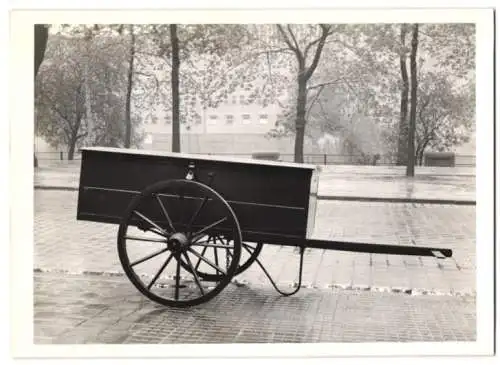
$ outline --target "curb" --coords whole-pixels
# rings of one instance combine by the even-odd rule
[[[34,185],[34,189],[37,190],[53,190],[72,191],[78,191],[79,189],[78,187],[62,186],[50,186]]]
[[[448,291],[422,288],[383,287],[360,286],[349,284],[328,284],[321,287],[310,283],[300,285],[304,289],[320,290],[341,291],[355,293],[364,292],[388,294],[398,294],[410,296],[437,296],[460,297],[476,297],[476,291],[472,290],[468,291],[456,291],[452,290]],[[59,269],[46,269],[36,268],[32,270],[34,274],[46,274],[90,277],[121,278],[128,280],[124,273],[115,271],[74,271]],[[250,287],[257,288],[265,286],[263,283],[253,284],[252,285],[245,280],[238,280],[238,278],[232,278],[231,284],[241,287]],[[277,284],[282,287],[297,288],[298,282],[282,282]]]
[[[347,201],[370,202],[400,203],[430,204],[445,205],[451,205],[474,206],[476,205],[476,201],[466,200],[440,199],[401,198],[387,197],[372,197],[350,196],[322,195],[317,195],[317,200],[336,201]],[[34,185],[34,190],[69,191],[79,191],[79,187],[65,186],[50,186]]]
[[[467,200],[440,199],[432,199],[410,198],[379,197],[370,197],[348,196],[334,196],[318,195],[317,198],[319,200],[326,200],[349,201],[376,202],[403,203],[431,204],[448,205],[458,205],[475,206],[477,201]]]

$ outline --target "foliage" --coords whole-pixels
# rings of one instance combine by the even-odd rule
[[[347,141],[346,136],[355,141],[356,148],[363,153],[372,153],[376,150],[385,155],[395,155],[400,137],[401,84],[400,55],[406,61],[410,51],[410,41],[405,39],[404,46],[401,39],[401,24],[350,24],[335,28],[336,32],[330,36],[325,46],[323,59],[329,61],[320,63],[308,87],[307,122],[306,135],[316,140],[326,133],[332,133]],[[468,24],[420,24],[419,54],[416,60],[418,80],[431,72],[439,72],[447,77],[450,91],[445,94],[447,98],[470,98],[473,90],[474,74],[474,27]],[[436,131],[441,131],[425,147],[435,149],[448,149],[452,146],[463,142],[463,136],[470,128],[464,124],[465,114],[473,116],[473,104],[468,103],[470,111],[466,112],[461,108],[456,109],[453,123],[440,125]],[[275,137],[295,134],[294,119],[296,93],[293,91],[288,94],[288,101],[284,106],[283,112],[276,128],[270,132],[270,136]],[[345,132],[353,116],[357,116],[363,128],[353,126],[350,134]],[[422,126],[417,118],[417,137]],[[365,137],[376,132],[376,136],[373,140]],[[473,123],[473,117],[469,117],[467,124]],[[461,91],[456,90],[456,85],[462,85]],[[408,141],[404,138],[405,152]],[[417,95],[418,105],[422,102]],[[409,97],[406,103],[411,101]]]
[[[422,163],[424,153],[426,149],[430,149],[440,151],[448,151],[454,146],[459,145],[468,141],[470,133],[473,127],[475,95],[473,87],[463,88],[457,89],[450,81],[447,75],[441,71],[425,73],[421,78],[419,89],[419,102],[417,106],[416,154],[419,163]]]
[[[410,53],[409,38],[402,45],[400,24],[345,24],[327,25],[301,24],[285,25],[263,24],[255,25],[183,24],[178,26],[180,64],[179,77],[180,105],[180,122],[189,125],[201,123],[207,112],[233,99],[236,94],[245,98],[245,102],[265,106],[278,106],[281,110],[276,127],[268,133],[270,137],[294,136],[299,143],[302,137],[298,132],[316,141],[328,134],[340,138],[345,152],[353,151],[368,155],[379,154],[394,155],[400,139],[401,83],[400,57],[407,58]],[[474,122],[474,26],[469,24],[420,24],[417,66],[419,86],[417,98],[415,147],[417,158],[423,149],[446,150],[464,141]],[[105,143],[110,145],[119,144],[123,129],[122,125],[126,85],[126,64],[130,43],[128,25],[67,26],[63,33],[73,39],[70,53],[59,51],[62,64],[72,63],[68,77],[57,79],[69,93],[61,95],[61,100],[68,98],[66,94],[77,95],[78,80],[85,79],[84,91],[85,114],[78,134],[90,133],[79,139],[79,144]],[[131,100],[131,111],[136,137],[138,124],[158,117],[171,120],[172,101],[171,84],[171,45],[168,25],[137,25],[135,29],[135,53]],[[54,73],[59,66],[42,66]],[[43,82],[54,89],[56,82],[48,83],[45,77]],[[107,130],[111,136],[97,140]],[[435,119],[444,110],[447,118]],[[70,57],[71,51],[85,57]],[[39,108],[38,114],[47,113],[47,109]],[[318,54],[318,48],[324,35],[324,42]],[[67,86],[70,79],[76,82]],[[89,132],[89,120],[93,126]]]
[[[288,102],[279,125],[271,132],[271,136],[277,136],[295,133],[294,162],[303,162],[303,149],[307,126],[307,110],[310,100],[308,87],[316,70],[322,61],[322,54],[328,38],[335,33],[337,27],[326,24],[289,24],[283,25],[277,24],[261,38],[258,38],[260,44],[264,45],[269,71],[269,80],[273,80],[272,64],[271,59],[279,64],[278,70],[288,72],[295,77],[281,77],[281,83],[271,83],[274,87],[274,91],[270,95],[275,98],[284,88],[289,90],[285,97],[289,101],[294,98],[294,102]],[[291,110],[290,105],[295,105],[295,112]],[[283,81],[289,83],[289,85],[283,85]],[[289,82],[293,80],[293,84]]]
[[[125,80],[123,67],[124,63],[125,47],[119,38],[97,36],[89,38],[59,34],[61,35],[50,35],[46,55],[46,62],[42,65],[36,85],[36,114],[37,118],[36,129],[37,133],[42,136],[53,146],[68,146],[68,158],[72,159],[75,148],[86,145],[122,146],[124,137],[124,126],[123,121]],[[140,142],[140,135],[136,133],[134,143]]]
[[[204,111],[210,108],[216,108],[228,99],[237,89],[253,89],[254,85],[249,86],[256,77],[255,66],[256,62],[248,62],[249,51],[246,47],[248,42],[248,33],[246,27],[242,25],[185,24],[176,26],[179,42],[180,70],[179,84],[180,100],[180,122],[189,125],[200,123],[205,115]],[[138,67],[145,72],[149,70],[154,70],[154,84],[144,94],[144,105],[149,105],[153,114],[164,114],[167,121],[171,120],[172,101],[171,78],[171,55],[172,49],[168,25],[151,25],[144,30],[142,44],[138,46]]]

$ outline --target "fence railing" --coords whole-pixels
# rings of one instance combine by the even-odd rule
[[[392,166],[397,165],[395,157],[391,156],[381,156],[375,160],[362,155],[334,154],[323,154],[318,153],[314,154],[304,154],[304,163],[320,165],[373,165]],[[50,162],[54,163],[61,162],[68,162],[68,157],[67,152],[60,151],[56,152],[34,152],[39,162]],[[455,166],[462,166],[475,167],[476,163],[476,159],[474,155],[465,155],[455,154]],[[215,155],[226,156],[230,156],[242,158],[252,158],[252,153],[204,153],[200,152],[195,154]],[[286,162],[294,162],[294,154],[280,154],[279,160]],[[81,160],[81,152],[75,151],[73,161],[77,161]]]

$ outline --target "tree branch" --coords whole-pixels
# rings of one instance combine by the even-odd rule
[[[312,90],[317,88],[321,88],[330,85],[337,84],[339,80],[340,81],[345,81],[343,77],[341,78],[339,78],[333,81],[330,81],[318,84],[311,86],[308,87],[307,90]]]
[[[306,120],[312,108],[315,103],[318,99],[325,86],[323,85],[324,86],[320,86],[320,89],[314,97],[309,106],[307,111],[306,112]]]
[[[154,79],[156,87],[156,90],[160,89],[159,88],[159,81],[156,75],[144,73],[139,71],[134,71],[134,74],[137,75],[148,77],[152,77]]]
[[[311,47],[318,43],[321,39],[321,37],[318,38],[307,45],[305,49],[304,54],[305,59],[307,59],[307,55]],[[328,30],[331,28],[328,28],[327,35],[327,37],[332,34],[333,34],[333,31]],[[323,26],[325,25],[320,25]]]
[[[263,55],[267,55],[271,53],[284,53],[292,51],[290,48],[280,48],[278,49],[272,49],[259,52],[256,53],[257,56]]]
[[[86,132],[81,134],[80,134],[76,136],[76,140],[80,139],[81,138],[86,137],[88,134],[88,132]]]
[[[300,50],[300,48],[298,44],[297,40],[291,28],[290,24],[287,24],[287,29],[294,43],[296,49],[299,50]]]
[[[280,24],[278,24],[276,25],[284,40],[290,50],[292,50],[299,58],[300,52],[297,48],[296,49],[293,45]]]
[[[322,34],[316,50],[312,64],[310,65],[305,74],[304,77],[307,80],[311,77],[319,62],[320,57],[324,46],[325,41],[329,34],[328,32],[330,28],[331,27],[321,25],[322,30]]]

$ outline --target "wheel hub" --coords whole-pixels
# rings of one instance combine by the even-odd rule
[[[178,232],[171,235],[168,241],[169,244],[173,245],[174,249],[179,250],[185,250],[189,245],[189,240],[185,234],[180,232]]]

